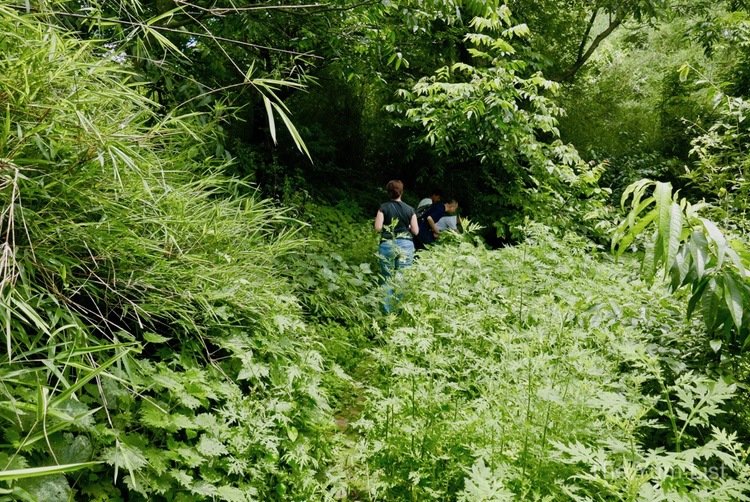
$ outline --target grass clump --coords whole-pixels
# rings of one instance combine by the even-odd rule
[[[300,223],[241,183],[221,176],[222,162],[212,157],[216,140],[211,117],[159,112],[130,79],[130,69],[98,52],[95,45],[75,40],[35,19],[0,6],[0,104],[4,125],[0,130],[2,245],[0,314],[6,341],[0,361],[3,424],[0,470],[24,469],[91,462],[85,470],[63,469],[54,477],[3,477],[4,490],[21,499],[238,500],[317,499],[329,492],[334,444],[333,421],[321,380],[326,367],[287,280],[280,274],[280,258],[301,248]]]

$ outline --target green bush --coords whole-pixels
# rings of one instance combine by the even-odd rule
[[[0,7],[0,99],[4,125],[0,130],[3,245],[0,308],[6,339],[0,366],[2,389],[2,490],[24,500],[208,500],[322,499],[337,476],[331,471],[336,442],[331,411],[321,381],[327,366],[302,318],[302,311],[282,273],[282,257],[303,246],[300,223],[238,182],[213,174],[223,167],[210,153],[216,150],[210,117],[159,113],[130,80],[129,68],[96,54],[94,44],[78,42],[34,19]],[[63,464],[53,472],[69,474],[43,477],[41,467]]]
[[[385,324],[381,346],[372,350],[373,372],[366,392],[367,402],[355,426],[362,436],[351,459],[359,468],[355,489],[375,500],[422,500],[433,499],[494,500],[629,499],[639,493],[645,500],[709,498],[713,500],[733,500],[750,488],[744,451],[731,432],[710,427],[711,420],[732,397],[735,386],[688,373],[673,381],[663,372],[662,361],[652,346],[662,331],[685,329],[678,307],[666,290],[652,289],[638,279],[634,266],[616,266],[609,257],[593,257],[591,246],[582,240],[531,227],[524,245],[491,252],[467,243],[441,246],[421,256],[404,285],[403,314]],[[660,442],[648,441],[648,431],[665,428],[669,431]],[[712,476],[713,469],[724,469],[723,476]]]
[[[357,205],[341,203],[335,206],[308,203],[297,210],[299,217],[307,223],[304,232],[305,248],[285,258],[288,276],[295,286],[295,293],[311,321],[325,324],[331,322],[354,327],[368,324],[368,319],[379,310],[379,299],[377,295],[379,276],[377,257],[377,238],[372,226],[372,221],[364,221]]]

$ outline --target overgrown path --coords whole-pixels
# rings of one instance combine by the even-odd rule
[[[688,330],[676,303],[662,287],[649,287],[637,278],[637,270],[628,261],[618,264],[576,237],[554,235],[537,226],[523,245],[492,251],[466,243],[441,246],[438,252],[425,253],[404,279],[400,314],[368,320],[371,338],[361,339],[353,356],[352,375],[358,375],[336,416],[344,444],[342,456],[354,499],[403,500],[451,499],[466,500],[508,500],[582,497],[618,499],[637,492],[647,498],[695,492],[708,493],[716,500],[729,500],[746,490],[747,470],[739,445],[721,431],[709,429],[709,421],[732,396],[733,387],[690,372],[676,379],[664,372],[664,354],[669,352],[670,334]],[[684,481],[681,471],[689,461],[697,472],[719,462],[731,464],[738,476],[721,478],[698,475]]]

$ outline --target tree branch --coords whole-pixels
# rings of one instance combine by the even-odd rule
[[[227,38],[218,36],[208,33],[203,33],[172,28],[153,24],[149,26],[145,22],[128,21],[123,19],[109,18],[100,18],[97,20],[118,24],[140,28],[148,28],[157,31],[162,31],[184,35],[199,38],[208,38],[215,41],[219,41],[237,45],[278,52],[299,56],[304,56],[313,58],[322,59],[321,57],[310,53],[304,53],[296,51],[260,45],[240,40]],[[52,14],[64,17],[70,17],[84,19],[95,19],[93,16],[59,11],[57,12],[52,12]]]
[[[358,3],[343,7],[333,7],[328,4],[322,3],[315,3],[299,5],[258,5],[249,7],[209,8],[199,6],[184,0],[175,0],[175,3],[191,7],[219,17],[232,13],[265,10],[278,10],[291,12],[295,10],[306,9],[310,9],[314,14],[336,11],[344,11],[356,9],[363,6],[375,4],[380,0],[363,0]]]
[[[590,18],[584,34],[581,40],[577,54],[577,61],[581,60],[583,56],[586,44],[590,35],[590,33],[596,19],[599,9],[595,8]]]
[[[592,41],[588,48],[583,52],[579,49],[579,54],[575,63],[564,73],[560,79],[560,81],[568,82],[573,80],[577,73],[590,58],[601,43],[618,27],[622,24],[623,19],[618,12],[613,19],[612,17],[607,28],[597,35]],[[583,49],[585,42],[585,38],[580,48]],[[589,31],[587,28],[587,34]]]

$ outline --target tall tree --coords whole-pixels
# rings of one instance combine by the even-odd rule
[[[485,185],[481,192],[472,194],[472,202],[486,217],[485,223],[494,225],[499,235],[509,237],[523,218],[529,216],[539,221],[572,223],[564,216],[579,212],[582,207],[597,201],[602,194],[596,187],[599,170],[584,163],[572,147],[561,142],[557,128],[557,117],[561,112],[551,98],[560,85],[544,78],[541,73],[528,74],[527,63],[517,57],[513,42],[528,35],[527,25],[513,25],[508,7],[501,6],[473,19],[470,26],[474,29],[466,35],[473,64],[458,62],[438,69],[433,76],[423,78],[410,89],[402,91],[405,102],[404,112],[407,118],[421,127],[423,140],[444,156],[472,182]]]
[[[528,24],[534,36],[530,40],[530,55],[552,80],[567,81],[572,80],[600,46],[602,42],[627,21],[648,22],[666,13],[670,0],[594,0],[512,0],[508,3],[513,10],[515,19]]]

